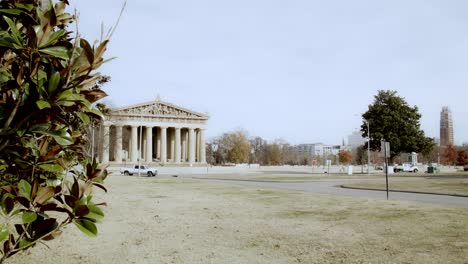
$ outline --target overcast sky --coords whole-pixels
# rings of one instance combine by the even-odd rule
[[[369,0],[338,1],[290,0],[129,0],[106,56],[118,58],[103,67],[101,72],[112,77],[112,81],[104,88],[110,96],[105,101],[112,106],[117,107],[154,100],[159,94],[162,100],[210,115],[207,133],[208,138],[239,128],[247,130],[250,136],[260,136],[269,140],[281,138],[294,144],[320,142],[337,145],[361,124],[360,114],[366,111],[379,89],[394,89],[412,105],[417,105],[422,115],[421,126],[428,136],[439,137],[439,120],[442,106],[448,105],[453,113],[455,141],[459,144],[468,141],[468,15],[468,1],[464,0],[404,0],[381,1]],[[101,21],[107,29],[117,18],[123,1],[114,0],[81,0],[70,3],[80,11],[80,33],[90,40],[99,38]]]

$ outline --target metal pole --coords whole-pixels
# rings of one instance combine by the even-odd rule
[[[386,189],[387,201],[389,198],[389,194],[388,177],[388,170],[387,153],[387,142],[384,141],[384,156],[386,167],[385,165],[386,175]]]
[[[367,119],[366,121],[368,129],[368,148],[367,152],[368,156],[368,164],[367,173],[369,176],[370,172],[370,129],[369,122]]]
[[[141,120],[140,133],[140,148],[139,152],[138,167],[138,176],[141,176],[141,166],[142,150],[142,129],[143,127],[142,122],[143,124],[142,119],[142,112],[140,115]]]

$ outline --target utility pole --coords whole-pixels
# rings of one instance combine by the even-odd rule
[[[371,141],[370,136],[370,128],[369,121],[365,119],[364,120],[365,124],[366,123],[368,130],[368,136],[367,141],[368,145],[367,152],[368,162],[367,173],[369,176],[370,172],[370,139]]]

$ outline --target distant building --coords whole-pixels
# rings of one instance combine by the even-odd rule
[[[360,131],[355,131],[350,135],[348,137],[348,147],[349,145],[352,149],[353,148],[364,145],[365,141],[366,142],[365,138],[363,138]]]
[[[336,155],[340,152],[339,151],[345,148],[344,146],[336,145],[327,145],[320,143],[316,143],[312,144],[302,144],[290,146],[290,150],[295,154],[302,156],[307,156],[312,157],[319,156]]]
[[[453,126],[452,115],[450,109],[447,107],[443,107],[441,112],[440,123],[440,145],[442,146],[453,145],[454,143]]]

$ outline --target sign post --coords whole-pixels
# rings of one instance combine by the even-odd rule
[[[381,152],[383,152],[383,154],[385,162],[386,181],[386,189],[387,201],[389,198],[389,193],[388,174],[388,159],[390,155],[390,143],[383,140],[381,142]]]

